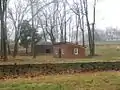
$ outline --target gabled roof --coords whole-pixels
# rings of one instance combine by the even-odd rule
[[[70,42],[57,42],[55,43],[54,44],[54,45],[58,45],[65,44],[73,44]]]
[[[57,43],[53,44],[56,45],[64,45],[62,44],[67,45],[78,46],[84,48],[86,48],[81,45],[69,42],[59,42]]]
[[[36,44],[37,45],[52,45],[52,43],[50,42],[41,41]]]

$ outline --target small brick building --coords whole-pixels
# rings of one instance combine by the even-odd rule
[[[51,54],[53,51],[53,46],[51,42],[40,42],[36,44],[35,49],[36,53],[39,54]]]
[[[57,58],[84,58],[85,56],[85,48],[80,45],[78,45],[71,43],[56,43],[55,45],[54,43],[53,50],[53,56]]]

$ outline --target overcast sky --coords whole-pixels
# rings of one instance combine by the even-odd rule
[[[99,28],[103,29],[107,27],[116,27],[120,28],[120,9],[119,11],[120,7],[120,0],[98,0],[96,7],[96,27]],[[89,18],[90,22],[92,22],[93,6],[92,8],[93,4],[91,3],[95,0],[88,0],[89,4]],[[11,3],[13,1],[15,0],[11,0]],[[70,1],[74,1],[72,0],[67,0]],[[9,6],[13,6],[12,5],[10,2],[11,5]]]
[[[96,10],[96,27],[99,28],[114,27],[119,27],[120,29],[120,9],[119,11],[120,7],[120,0],[97,0],[100,2],[97,3]]]

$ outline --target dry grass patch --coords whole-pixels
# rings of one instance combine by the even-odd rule
[[[16,79],[12,79],[2,80],[0,82],[0,90],[120,90],[120,72],[116,72],[112,71],[110,72],[103,72],[89,73],[85,73],[69,75],[68,74],[64,75],[57,75],[43,76],[39,76],[32,78],[28,78],[20,77]]]
[[[67,59],[59,58],[55,58],[51,55],[45,54],[47,55],[40,55],[35,58],[37,59],[33,59],[32,56],[18,56],[15,58],[14,58],[11,56],[9,56],[9,60],[5,62],[1,61],[0,60],[0,64],[12,64],[16,63],[21,64],[34,64],[38,63],[36,64],[43,63],[68,63],[83,62],[102,62],[106,61],[110,62],[115,61],[120,61],[120,50],[118,50],[115,48],[119,45],[98,45],[100,46],[96,46],[96,54],[99,55],[91,58],[89,57],[78,59]],[[86,55],[88,55],[88,47],[86,50]]]

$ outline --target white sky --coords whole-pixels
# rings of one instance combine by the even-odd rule
[[[96,27],[99,28],[113,27],[117,27],[120,28],[120,9],[119,11],[120,7],[120,0],[98,0],[98,2],[96,8]]]
[[[105,29],[107,27],[116,27],[120,28],[120,9],[119,11],[120,7],[120,0],[98,0],[96,7],[96,28]],[[93,8],[92,5],[93,7],[92,2],[95,0],[88,0],[89,4],[89,19],[91,23],[92,21]],[[69,0],[67,1],[71,1],[73,0]],[[9,5],[12,6],[12,5],[13,4]],[[15,0],[10,0],[13,1]]]
[[[105,28],[110,27],[115,27],[120,28],[120,9],[119,11],[120,7],[120,0],[98,0],[96,7],[96,28],[103,30],[105,30]],[[93,0],[88,0],[89,4],[89,19],[91,24],[92,20],[92,16],[93,17],[92,15],[93,13],[92,9],[93,11],[93,3],[92,5]],[[13,7],[13,1],[16,1],[14,0],[10,0],[10,7]],[[74,0],[67,0],[71,2],[72,1]],[[11,37],[12,38],[15,36]]]

